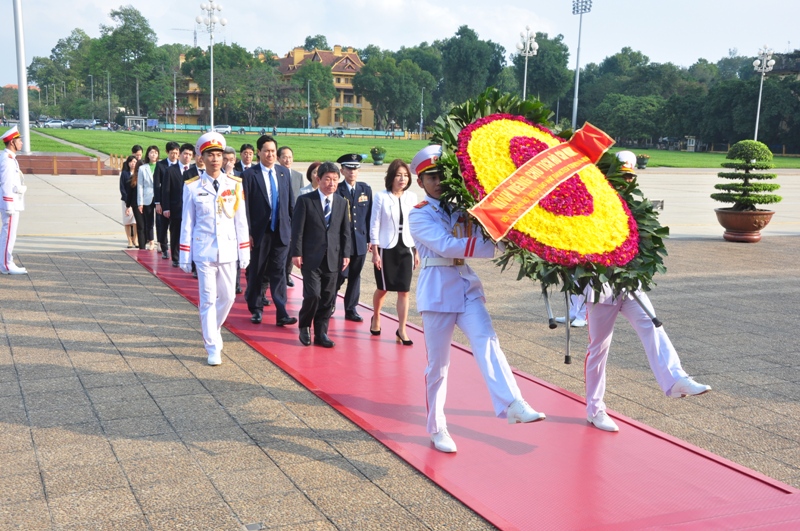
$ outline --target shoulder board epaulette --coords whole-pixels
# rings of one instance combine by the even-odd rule
[[[200,176],[195,176],[185,181],[184,184],[187,184],[192,183],[200,179]]]
[[[423,201],[419,203],[413,208],[421,208],[429,204],[428,201]]]
[[[230,175],[227,177],[239,183],[243,182],[242,181],[242,178],[238,176]]]

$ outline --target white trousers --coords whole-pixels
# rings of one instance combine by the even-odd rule
[[[592,416],[607,408],[603,400],[606,387],[606,364],[617,316],[620,312],[631,323],[644,347],[652,371],[660,387],[666,394],[679,379],[688,375],[681,367],[680,360],[663,327],[656,328],[651,320],[637,302],[629,297],[619,297],[609,304],[588,303],[588,316],[589,344],[585,362],[585,373],[587,414]],[[650,310],[655,313],[647,295],[640,291],[636,294]]]
[[[2,260],[0,267],[3,271],[7,271],[11,268],[15,267],[12,254],[13,248],[16,240],[18,224],[20,217],[20,213],[16,212],[12,214],[6,211],[0,212],[2,219],[2,229],[0,232],[0,249],[3,253]]]
[[[500,346],[489,315],[482,299],[467,301],[465,311],[461,313],[422,312],[428,363],[425,373],[427,388],[427,433],[436,433],[446,427],[446,420],[444,412],[452,337],[456,325],[464,332],[468,339],[474,357],[489,390],[495,413],[499,417],[505,417],[507,409],[514,400],[522,397],[506,358]]]
[[[572,294],[570,296],[570,303],[569,318],[570,322],[577,319],[586,320],[587,316],[586,304],[586,297],[582,294],[578,295]]]
[[[225,321],[234,302],[235,296],[236,261],[228,263],[204,262],[195,262],[198,277],[199,301],[199,311],[205,347],[209,355],[221,353],[223,346],[221,334],[221,328]]]

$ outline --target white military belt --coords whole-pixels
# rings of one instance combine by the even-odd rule
[[[465,265],[465,259],[461,258],[457,259],[436,257],[421,258],[421,264],[423,269],[429,267],[437,267],[460,266]]]

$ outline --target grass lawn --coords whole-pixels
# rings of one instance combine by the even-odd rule
[[[295,160],[301,162],[335,160],[343,154],[356,153],[369,156],[369,149],[379,144],[387,149],[386,162],[399,157],[409,162],[418,151],[428,143],[427,141],[411,140],[383,140],[356,138],[330,138],[323,136],[314,137],[306,136],[278,136],[278,146],[288,145],[292,148]],[[113,132],[102,130],[77,130],[47,129],[39,131],[71,142],[83,145],[107,154],[128,155],[132,146],[139,143],[145,149],[150,145],[157,145],[164,155],[163,151],[166,143],[170,141],[195,144],[199,136],[193,133],[149,132]],[[233,135],[226,135],[227,142],[238,151],[243,142],[255,145],[258,135]]]
[[[78,153],[87,156],[93,156],[91,153],[73,148],[73,147],[65,145],[50,138],[47,138],[37,134],[33,133],[31,135],[31,151],[37,152],[54,153]],[[4,127],[0,127],[0,136],[9,128]]]
[[[296,161],[303,162],[333,160],[346,153],[358,153],[367,156],[367,162],[371,162],[369,151],[372,146],[380,145],[387,149],[386,162],[400,157],[408,162],[428,141],[404,140],[315,137],[299,136],[281,136],[277,138],[279,146],[286,145],[291,146]],[[199,135],[192,133],[150,132],[113,132],[102,130],[81,130],[39,129],[38,131],[108,154],[128,155],[132,145],[139,144],[145,147],[156,144],[162,152],[167,141],[195,143]],[[726,160],[723,153],[693,153],[672,151],[639,149],[633,152],[650,154],[649,167],[700,168],[720,168],[720,164]],[[226,136],[227,140],[237,151],[243,142],[255,145],[258,135],[243,135],[233,134]],[[774,156],[775,168],[800,168],[800,157]],[[33,149],[39,151],[51,151],[40,147],[37,138],[45,141],[38,135],[33,135],[34,145]],[[53,143],[61,147],[52,151],[70,151],[68,147]]]

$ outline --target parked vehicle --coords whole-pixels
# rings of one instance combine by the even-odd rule
[[[222,134],[228,134],[232,133],[232,129],[231,125],[215,125],[213,129],[215,133],[216,132]]]
[[[90,119],[75,119],[62,125],[62,127],[69,129],[94,129],[95,125],[94,121]]]
[[[51,119],[44,123],[43,127],[46,128],[60,128],[64,127],[65,122],[62,120]]]

